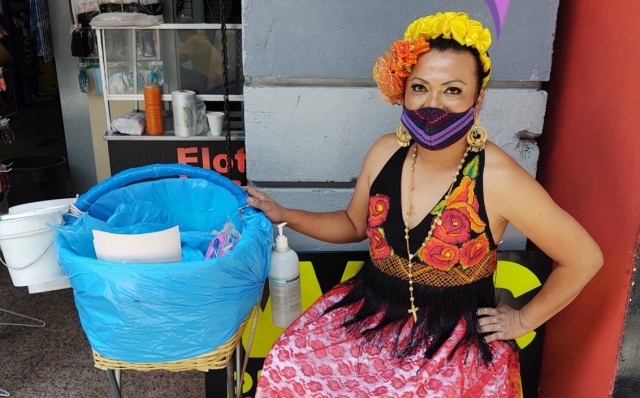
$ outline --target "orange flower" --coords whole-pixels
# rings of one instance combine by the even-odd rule
[[[390,201],[389,197],[385,195],[379,194],[369,197],[369,203],[368,212],[369,214],[368,219],[368,223],[369,227],[376,227],[382,224],[386,219],[388,214]]]
[[[458,209],[467,216],[471,222],[471,229],[475,232],[483,232],[486,225],[485,224],[480,217],[478,213],[479,209],[479,203],[474,193],[475,187],[475,181],[469,177],[463,177],[459,186],[454,189],[445,203],[446,207],[452,209]]]
[[[403,103],[405,79],[398,76],[393,72],[396,70],[396,63],[389,51],[382,56],[378,58],[373,69],[373,76],[381,92],[381,98],[386,101],[392,104],[397,104],[401,105]]]
[[[461,246],[460,251],[460,262],[461,266],[465,269],[477,265],[485,256],[489,251],[489,242],[487,237],[483,234],[476,238],[465,243]]]
[[[393,51],[395,51],[397,57],[402,58],[406,58],[410,53],[411,47],[411,43],[408,41],[402,40],[398,40],[392,44],[391,49]]]
[[[369,239],[369,248],[370,254],[373,259],[384,259],[388,257],[393,253],[391,248],[388,244],[384,235],[384,230],[381,228],[369,228],[367,231],[367,235]]]
[[[414,41],[409,37],[408,40],[398,40],[392,44],[388,51],[382,56],[377,59],[373,69],[373,76],[381,92],[381,98],[386,101],[392,104],[403,104],[404,96],[405,79],[411,73],[411,67],[417,63],[417,56],[430,50],[429,44],[423,36]]]
[[[467,241],[470,236],[470,220],[464,213],[456,209],[447,209],[442,212],[439,218],[442,222],[441,224],[436,224],[432,235],[446,243],[455,244]]]
[[[459,251],[457,247],[433,237],[426,242],[426,243],[423,247],[420,254],[423,261],[427,264],[439,270],[446,271],[458,262],[459,258]]]

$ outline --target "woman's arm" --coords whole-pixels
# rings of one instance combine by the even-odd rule
[[[266,194],[252,187],[243,187],[249,195],[248,204],[265,212],[268,218],[274,223],[287,222],[287,226],[296,231],[319,240],[332,243],[347,243],[363,241],[366,237],[366,221],[370,186],[377,175],[397,147],[393,136],[386,135],[376,141],[366,156],[355,187],[353,195],[346,210],[319,213],[296,209],[291,209],[281,206]]]
[[[534,179],[512,159],[497,148],[490,151],[497,156],[497,161],[485,169],[485,199],[498,214],[499,219],[510,222],[550,257],[558,263],[538,294],[519,311],[502,304],[495,308],[481,308],[477,314],[483,315],[479,322],[483,332],[488,334],[487,341],[502,340],[517,338],[537,328],[565,307],[576,297],[591,278],[596,274],[603,264],[602,254],[596,243],[582,226],[571,216],[556,204],[538,182]]]

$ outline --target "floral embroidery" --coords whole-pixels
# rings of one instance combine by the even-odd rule
[[[463,213],[456,209],[445,209],[442,213],[440,217],[442,224],[436,226],[433,232],[433,236],[443,241],[443,242],[453,244],[465,242],[470,238],[470,219]]]
[[[459,250],[457,246],[446,243],[436,238],[432,237],[426,241],[419,253],[419,257],[427,264],[445,272],[458,262],[459,258]]]
[[[479,203],[475,193],[475,180],[465,175],[462,179],[458,187],[454,189],[448,199],[444,202],[444,206],[450,209],[457,209],[466,215],[469,219],[471,223],[471,228],[474,232],[479,233],[483,232],[486,226],[478,214],[479,208]]]
[[[381,225],[386,220],[389,211],[390,199],[387,195],[377,194],[370,197],[369,201],[368,212],[369,213],[368,220],[368,225],[371,229],[371,227],[377,227]]]
[[[382,228],[368,228],[367,235],[369,239],[369,243],[370,253],[373,259],[383,259],[389,257],[393,252],[386,239]]]
[[[492,249],[486,231],[486,224],[480,216],[480,203],[475,193],[476,181],[479,171],[479,156],[475,155],[462,170],[462,177],[449,196],[438,203],[430,213],[435,216],[439,214],[440,223],[435,226],[432,234],[414,254],[418,260],[441,271],[447,271],[457,264],[464,270],[478,265]],[[369,198],[367,235],[369,239],[369,246],[372,259],[384,259],[394,254],[394,250],[389,244],[382,226],[388,217],[390,205],[390,198],[383,194],[375,194]]]
[[[460,265],[465,269],[477,265],[485,256],[489,251],[489,241],[485,234],[482,234],[474,239],[464,243],[460,249]]]

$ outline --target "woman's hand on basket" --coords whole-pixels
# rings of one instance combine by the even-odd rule
[[[523,324],[520,311],[514,309],[503,303],[499,303],[496,308],[482,308],[478,309],[477,313],[479,317],[478,322],[481,333],[485,334],[485,341],[488,343],[498,340],[511,340],[522,336],[530,331]]]
[[[283,222],[286,209],[277,203],[271,198],[263,192],[252,187],[246,186],[242,187],[249,196],[247,199],[247,203],[251,206],[260,210],[263,211],[270,221],[274,223],[278,223]]]

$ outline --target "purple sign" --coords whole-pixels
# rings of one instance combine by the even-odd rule
[[[485,0],[490,10],[493,17],[496,29],[497,37],[499,38],[503,26],[507,11],[509,6],[510,0]]]

